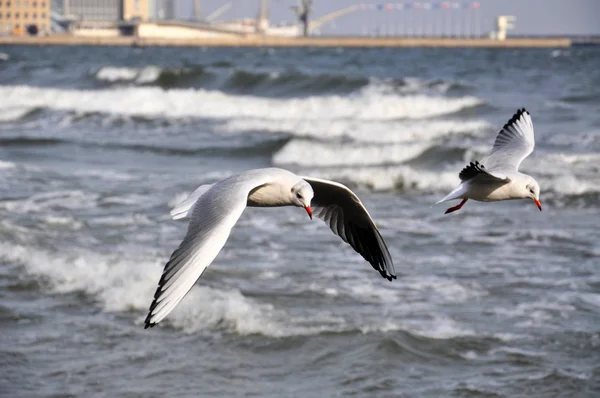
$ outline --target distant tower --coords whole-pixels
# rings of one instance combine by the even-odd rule
[[[176,5],[176,4],[175,0],[163,0],[164,10],[164,19],[171,20],[175,19],[176,9],[175,11]]]
[[[200,20],[201,16],[201,9],[200,0],[194,0],[194,12],[195,20],[198,21]]]
[[[299,6],[292,7],[298,16],[300,22],[303,26],[303,34],[305,37],[309,35],[309,17],[312,10],[312,0],[299,0]]]
[[[300,15],[300,20],[303,25],[303,34],[305,37],[309,35],[309,15],[311,11],[312,0],[302,0],[302,11]]]
[[[260,5],[259,13],[257,17],[256,26],[255,28],[257,33],[264,33],[268,30],[269,22],[267,0],[261,0]]]
[[[506,34],[508,29],[512,29],[515,27],[514,24],[516,17],[512,16],[498,16],[497,19],[497,25],[496,40],[505,40],[507,35]]]

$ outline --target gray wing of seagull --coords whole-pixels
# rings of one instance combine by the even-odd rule
[[[255,174],[247,177],[243,176],[224,180],[216,184],[199,197],[193,207],[187,233],[180,245],[172,254],[168,262],[165,266],[148,315],[145,320],[145,328],[153,326],[167,316],[184,297],[219,253],[229,237],[231,230],[236,223],[246,207],[249,194],[252,190],[265,183],[265,175]]]
[[[478,179],[500,182],[509,182],[518,170],[519,166],[523,160],[533,152],[535,146],[534,131],[532,121],[529,113],[524,108],[517,111],[517,113],[506,123],[497,136],[490,154],[480,162],[472,162],[462,170],[459,176],[462,182],[478,177]]]
[[[396,278],[393,262],[387,246],[369,214],[359,199],[349,188],[336,182],[308,177],[301,177],[313,187],[314,195],[311,204],[314,215],[328,224],[332,231],[346,242],[378,271],[382,276],[390,281]]]

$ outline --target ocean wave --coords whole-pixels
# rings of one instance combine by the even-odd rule
[[[321,94],[329,92],[342,93],[348,93],[367,86],[371,81],[369,78],[361,76],[351,76],[339,74],[307,74],[297,71],[293,72],[267,71],[250,71],[237,69],[232,71],[223,84],[222,89],[249,92],[257,91],[276,92],[283,94],[297,94],[301,93],[312,94]]]
[[[362,91],[354,95],[344,96],[335,95],[300,98],[276,99],[250,96],[232,95],[217,91],[189,89],[178,89],[164,90],[153,87],[126,87],[98,90],[81,90],[46,88],[26,86],[1,86],[0,95],[4,99],[3,103],[21,107],[34,108],[43,108],[84,113],[92,113],[96,112],[119,115],[180,118],[189,117],[212,119],[255,118],[275,120],[323,120],[350,119],[370,121],[404,119],[419,119],[451,114],[466,108],[477,106],[482,103],[480,99],[473,97],[452,98],[448,97],[419,95],[401,96],[381,93],[376,91]],[[4,110],[0,104],[0,111]]]
[[[12,162],[0,160],[0,170],[5,169],[12,169],[16,167],[17,165],[17,164]]]
[[[67,209],[71,210],[80,209],[89,209],[97,207],[97,203],[99,198],[98,194],[86,192],[79,190],[66,190],[62,191],[45,192],[33,195],[27,199],[8,200],[0,202],[0,207],[17,214],[36,212],[45,212],[49,210],[56,210]]]
[[[579,93],[580,94],[575,94],[562,97],[558,100],[570,104],[594,104],[600,102],[600,94],[596,93],[589,93],[585,94]]]
[[[261,299],[248,297],[236,288],[218,288],[200,285],[194,287],[163,324],[190,333],[206,330],[219,331],[244,335],[261,335],[275,338],[337,333],[368,333],[402,331],[427,338],[444,339],[473,335],[473,331],[447,316],[443,315],[433,307],[428,307],[430,315],[424,319],[421,315],[424,303],[414,306],[406,302],[396,316],[370,317],[371,310],[364,312],[324,311],[296,314],[294,310],[285,310]],[[83,292],[93,298],[105,312],[135,312],[135,322],[141,326],[155,289],[163,264],[163,260],[155,259],[156,255],[136,253],[136,257],[132,258],[118,250],[109,255],[78,249],[56,251],[0,242],[0,257],[10,263],[22,265],[30,276],[45,281],[38,288],[47,289],[60,294]],[[427,281],[425,289],[442,287],[445,293],[462,300],[465,294],[462,288],[447,281]],[[381,303],[379,288],[374,285],[368,288],[353,283],[346,294],[357,294],[365,296],[377,294],[376,302]],[[396,290],[389,288],[387,304],[395,308],[401,299]],[[64,220],[51,220],[50,222],[60,223]],[[417,283],[415,289],[424,290]]]
[[[285,165],[292,164],[312,167],[354,165],[359,166],[403,163],[420,155],[429,147],[429,143],[407,143],[391,145],[366,145],[362,144],[348,145],[340,145],[336,143],[322,143],[305,140],[291,140],[273,156],[273,162],[278,165]]]
[[[355,141],[360,141],[372,143],[395,143],[432,140],[447,135],[476,134],[490,130],[490,124],[482,120],[404,120],[382,121],[357,121],[353,119],[323,120],[306,120],[300,119],[292,120],[248,119],[230,119],[215,127],[219,132],[234,133],[256,131],[287,134],[298,137],[314,138],[320,140],[349,138]]]
[[[348,185],[353,186],[363,186],[375,191],[408,190],[413,190],[431,192],[441,192],[455,188],[459,184],[458,171],[452,170],[433,170],[421,169],[406,165],[397,165],[393,166],[369,167],[348,167],[316,169],[311,168],[306,174],[343,182]]]
[[[17,146],[47,146],[58,145],[66,142],[65,140],[58,138],[32,137],[9,137],[5,138],[0,138],[0,147]]]
[[[35,111],[35,108],[27,107],[26,106],[20,107],[10,106],[10,105],[4,108],[0,108],[0,123],[5,122],[9,122],[19,120],[24,118],[31,113]]]
[[[343,73],[317,73],[306,70],[281,70],[232,68],[230,64],[218,64],[196,65],[183,68],[150,66],[138,67],[116,66],[104,66],[93,73],[94,78],[100,82],[139,85],[153,85],[168,89],[177,87],[216,88],[226,92],[275,94],[286,97],[297,95],[314,95],[330,93],[345,94],[373,86],[398,94],[444,94],[450,92],[463,93],[470,87],[465,83],[440,79],[427,80],[413,77],[389,78],[384,79]],[[223,66],[228,67],[224,71]]]
[[[206,74],[205,69],[201,67],[187,68],[164,68],[156,66],[147,66],[138,68],[134,67],[104,66],[94,73],[94,78],[102,82],[115,83],[130,83],[136,85],[156,85],[164,88],[179,87],[184,87]]]

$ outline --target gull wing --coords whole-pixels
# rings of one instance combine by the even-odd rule
[[[466,166],[459,174],[459,177],[462,183],[463,182],[469,181],[477,177],[479,180],[493,182],[509,182],[510,178],[507,177],[501,173],[492,173],[487,170],[485,166],[477,161],[475,161]]]
[[[199,187],[183,201],[179,203],[172,209],[170,213],[173,220],[184,219],[190,216],[193,210],[194,205],[200,197],[210,189],[214,184],[204,184]]]
[[[390,281],[396,277],[392,259],[388,249],[382,237],[370,216],[358,197],[347,187],[336,182],[308,177],[301,177],[313,187],[314,196],[311,202],[311,206],[314,215],[328,224],[332,231],[346,242],[378,271],[382,276]]]
[[[184,297],[219,253],[227,240],[233,227],[245,209],[249,192],[255,186],[250,184],[241,185],[225,184],[221,183],[205,192],[199,197],[193,208],[187,234],[179,246],[172,254],[164,269],[147,316],[145,320],[145,328],[152,327],[166,317]]]
[[[497,136],[491,152],[481,163],[485,164],[488,172],[498,175],[518,171],[519,166],[525,158],[533,152],[535,145],[534,130],[532,120],[530,114],[524,108],[517,111],[509,121],[504,126]]]

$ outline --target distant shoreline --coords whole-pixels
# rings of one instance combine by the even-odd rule
[[[138,38],[131,36],[101,37],[94,37],[63,35],[54,35],[41,37],[23,36],[0,36],[0,45],[71,45],[94,46],[135,46],[144,47],[149,46],[172,47],[401,47],[405,48],[412,47],[478,48],[543,48],[570,47],[572,43],[571,39],[548,38],[527,38],[509,39],[502,41],[490,39],[419,38],[385,37],[301,37],[295,38],[264,36],[257,36],[229,38],[162,39],[150,38]]]

